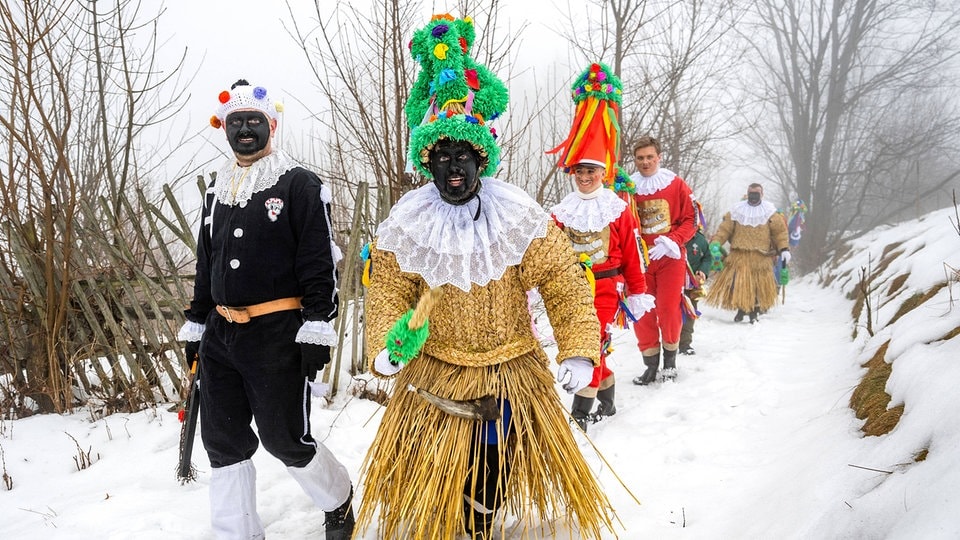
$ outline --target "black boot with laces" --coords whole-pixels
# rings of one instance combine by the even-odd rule
[[[355,524],[355,519],[352,507],[353,486],[347,500],[339,507],[332,511],[325,512],[324,528],[326,540],[349,540],[352,536]]]

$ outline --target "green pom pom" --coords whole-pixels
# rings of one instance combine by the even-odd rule
[[[408,324],[415,310],[411,309],[398,320],[387,334],[385,344],[390,356],[391,361],[401,364],[406,364],[418,355],[429,335],[429,320],[425,322],[420,328],[410,329]]]

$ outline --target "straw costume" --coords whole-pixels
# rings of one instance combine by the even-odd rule
[[[604,64],[594,62],[576,78],[570,91],[577,111],[567,140],[547,153],[560,153],[559,167],[575,176],[576,189],[551,209],[555,221],[568,236],[576,253],[589,258],[591,272],[594,278],[594,301],[600,324],[601,357],[590,384],[574,396],[571,415],[584,431],[590,419],[595,422],[615,413],[615,377],[606,362],[612,340],[611,328],[624,326],[654,306],[653,296],[647,295],[637,221],[628,204],[606,185],[614,188],[619,158],[619,127],[617,115],[622,92],[620,79]],[[595,399],[599,401],[597,411],[591,411]]]
[[[499,151],[488,121],[504,111],[507,101],[505,86],[491,73],[467,56],[474,37],[472,20],[440,15],[414,34],[411,51],[422,67],[406,107],[412,122],[410,156],[417,170],[435,181],[402,197],[379,228],[371,246],[369,286],[366,302],[366,331],[371,371],[377,376],[395,375],[394,391],[363,466],[364,498],[357,517],[361,531],[375,521],[378,538],[453,539],[465,531],[473,538],[492,538],[492,530],[505,530],[506,520],[494,521],[497,509],[517,517],[528,532],[544,527],[548,536],[556,520],[584,538],[599,538],[602,528],[612,528],[610,505],[582,457],[563,412],[546,355],[533,335],[525,291],[538,287],[555,330],[559,360],[582,357],[591,367],[599,361],[596,337],[599,330],[588,284],[566,238],[541,207],[521,190],[491,176],[497,169]],[[449,203],[435,173],[440,149],[463,140],[479,158],[477,191],[460,201]],[[398,322],[429,290],[431,299],[426,342],[407,364],[388,362],[386,336],[399,326]],[[496,420],[481,421],[454,415],[424,398],[420,389],[440,399],[464,402],[491,395],[496,404]]]
[[[706,303],[725,309],[738,310],[736,321],[741,321],[745,313],[749,313],[751,322],[756,321],[759,313],[768,310],[776,303],[778,287],[776,278],[772,270],[774,258],[778,255],[789,261],[789,237],[785,220],[777,211],[774,205],[757,197],[756,205],[749,200],[741,201],[725,215],[717,231],[711,238],[711,245],[729,243],[729,253],[724,260],[722,269],[716,277],[705,298]],[[762,187],[759,192],[762,196]]]

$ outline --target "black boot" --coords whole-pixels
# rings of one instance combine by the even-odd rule
[[[640,376],[634,378],[633,383],[637,385],[648,385],[656,381],[657,373],[660,361],[659,357],[659,353],[649,356],[643,356],[643,361],[646,367],[645,372]]]
[[[737,313],[734,318],[735,323],[736,322],[742,322],[746,314],[746,312],[740,309],[738,309]]]
[[[355,520],[352,505],[353,489],[351,485],[350,497],[341,506],[330,512],[325,512],[324,528],[326,540],[349,540],[353,534],[355,524]]]
[[[597,399],[599,403],[597,408],[591,416],[593,422],[598,422],[604,418],[616,414],[616,407],[614,402],[615,390],[615,386],[611,386],[597,392]]]
[[[677,375],[676,362],[677,350],[669,350],[663,349],[663,368],[662,372],[663,380],[668,381],[672,381],[676,379]]]
[[[759,310],[758,308],[754,308],[749,314],[749,319],[751,324],[753,324],[757,322],[759,314]]]
[[[587,432],[587,425],[591,415],[591,410],[594,402],[594,398],[589,398],[578,395],[574,395],[571,411],[571,415],[582,431]]]
[[[494,516],[494,512],[485,513],[477,511],[469,504],[464,502],[464,529],[469,540],[486,540],[492,538],[492,528]]]

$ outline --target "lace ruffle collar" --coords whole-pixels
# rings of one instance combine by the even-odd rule
[[[588,199],[581,197],[579,192],[575,191],[569,194],[559,203],[551,208],[551,211],[558,221],[569,227],[581,232],[598,232],[620,216],[627,204],[610,189],[600,188],[598,196]]]
[[[545,236],[550,218],[542,208],[521,189],[491,177],[481,178],[481,187],[476,198],[463,205],[455,206],[442,200],[438,190],[432,183],[403,195],[377,230],[377,248],[394,253],[402,271],[420,275],[432,288],[448,283],[468,293],[473,284],[483,286],[502,277],[508,267],[519,264],[532,240]],[[479,203],[480,207],[479,219],[474,220]]]
[[[752,206],[746,201],[740,201],[730,212],[732,221],[748,226],[759,226],[765,224],[776,211],[776,207],[771,203],[762,200],[758,206]]]
[[[639,172],[630,175],[636,187],[636,193],[642,195],[650,195],[665,188],[671,184],[676,177],[675,173],[661,167],[655,174],[649,177],[642,176]]]
[[[258,160],[249,167],[242,167],[237,164],[235,159],[230,159],[218,170],[216,180],[216,196],[219,203],[230,206],[244,204],[250,200],[253,194],[274,186],[282,175],[298,165],[291,157],[281,150],[273,150],[270,154]]]

